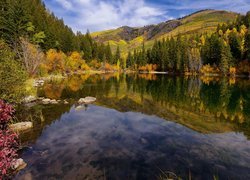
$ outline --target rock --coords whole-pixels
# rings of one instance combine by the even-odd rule
[[[80,106],[76,106],[75,109],[76,111],[85,110],[86,110],[86,107],[83,105],[78,105]]]
[[[18,170],[24,169],[27,165],[24,161],[24,160],[20,158],[21,159],[17,159],[13,161],[11,166],[13,170],[20,171]]]
[[[57,100],[53,99],[52,100],[48,98],[44,99],[42,99],[42,103],[45,104],[58,104],[60,101],[61,100]]]
[[[34,87],[43,86],[44,84],[44,80],[35,80],[33,85]]]
[[[86,104],[95,102],[96,100],[96,98],[94,97],[87,97],[83,98],[80,98],[78,102],[78,103],[82,104]]]
[[[66,100],[64,100],[63,102],[64,104],[68,104],[70,103]]]
[[[49,103],[54,104],[58,104],[58,102],[54,99],[49,101],[51,102]]]
[[[38,99],[34,96],[30,96],[32,95],[25,97],[22,102],[25,103],[30,103],[35,101]]]
[[[26,173],[21,175],[20,175],[19,179],[22,180],[33,180],[32,174],[30,173]]]
[[[48,98],[44,99],[41,100],[44,102],[48,102],[52,101]]]
[[[12,130],[17,132],[22,131],[28,130],[32,128],[33,127],[33,123],[31,122],[22,122],[18,123],[12,124],[8,127],[10,127],[11,130],[12,128]]]

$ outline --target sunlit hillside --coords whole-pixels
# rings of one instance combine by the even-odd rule
[[[145,42],[145,47],[150,48],[155,40],[156,39],[160,39],[180,34],[182,35],[193,34],[210,33],[215,31],[218,24],[233,21],[237,18],[237,13],[227,11],[211,10],[203,10],[184,17],[179,19],[167,21],[156,25],[151,25],[142,27],[138,27],[134,28],[125,26],[115,29],[97,32],[92,33],[91,36],[98,42],[109,43],[113,51],[115,51],[117,44],[125,55],[128,51],[141,46],[142,43]]]

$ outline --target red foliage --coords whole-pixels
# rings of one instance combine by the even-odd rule
[[[7,128],[7,124],[12,118],[14,111],[13,107],[10,105],[1,100],[0,101],[0,179],[4,179],[7,178],[8,180],[8,173],[11,171],[13,162],[16,160],[17,156],[17,150],[19,145],[18,141],[18,137],[17,134],[8,129]]]
[[[12,167],[11,167],[13,162],[16,160],[17,156],[17,151],[18,145],[19,145],[17,140],[18,138],[17,134],[9,130],[2,130],[0,133],[0,178],[6,177],[6,175]]]
[[[5,104],[3,100],[0,100],[0,123],[1,125],[6,124],[10,121],[13,115],[14,111],[13,107],[10,105],[6,103]]]

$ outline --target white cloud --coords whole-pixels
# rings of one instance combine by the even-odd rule
[[[110,1],[108,2],[104,0],[51,0],[57,3],[61,7],[51,7],[55,14],[59,16],[64,18],[66,24],[72,27],[74,31],[80,31],[84,32],[88,29],[93,32],[106,29],[115,28],[126,25],[131,26],[142,26],[156,23],[167,20],[173,18],[166,15],[167,12],[158,7],[149,6],[144,0],[124,0]]]
[[[205,0],[207,1],[201,0],[185,0],[181,1],[176,1],[176,3],[168,6],[165,8],[179,10],[202,9],[217,9],[228,10],[243,13],[245,13],[250,10],[250,0]]]
[[[73,28],[74,31],[80,31],[85,32],[88,28],[91,32],[96,31],[114,28],[126,25],[135,27],[158,23],[164,21],[187,14],[187,12],[194,12],[203,9],[221,9],[244,13],[250,10],[250,0],[180,0],[167,0],[159,2],[155,0],[134,0],[44,0],[48,6],[55,14],[61,18],[63,18],[66,24]]]
[[[72,9],[72,5],[70,1],[66,0],[54,0],[57,2],[62,6],[64,7],[62,8],[68,9]]]

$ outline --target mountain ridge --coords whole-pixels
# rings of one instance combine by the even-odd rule
[[[112,29],[108,30],[91,33],[91,35],[97,42],[104,43],[109,43],[114,51],[116,46],[120,46],[121,50],[125,53],[132,49],[136,48],[144,42],[146,47],[151,47],[154,41],[155,40],[177,35],[180,34],[186,34],[207,33],[214,32],[216,29],[218,24],[222,23],[226,23],[229,21],[234,21],[239,14],[234,12],[222,10],[205,9],[190,14],[180,18],[169,20],[156,24],[147,25],[142,27],[135,27],[123,26],[116,29]]]

